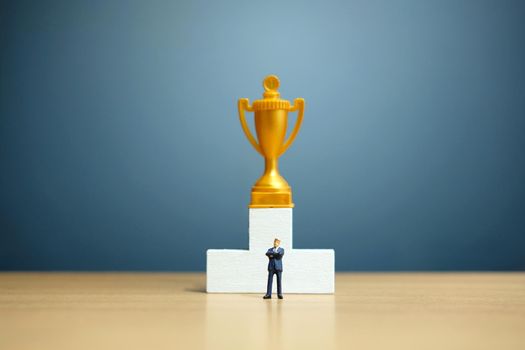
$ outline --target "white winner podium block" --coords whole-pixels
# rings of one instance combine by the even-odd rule
[[[268,273],[267,269],[268,259],[265,255],[268,248],[272,247],[274,238],[278,238],[282,241],[280,245],[285,251],[283,258],[282,293],[334,293],[335,253],[333,249],[293,249],[292,240],[292,220],[293,208],[250,208],[249,213],[249,250],[211,249],[207,250],[207,293],[265,293]],[[274,277],[273,288],[275,292],[277,286],[276,277]]]

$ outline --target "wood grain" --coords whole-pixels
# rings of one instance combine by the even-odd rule
[[[525,273],[401,273],[383,274],[337,273],[336,278],[336,295],[286,295],[284,300],[263,300],[259,294],[205,294],[205,274],[123,273],[0,273],[0,349],[296,349],[525,349]]]

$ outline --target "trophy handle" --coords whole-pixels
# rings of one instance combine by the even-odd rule
[[[238,100],[238,106],[239,116],[242,128],[248,140],[252,145],[258,153],[259,153],[264,157],[263,153],[259,145],[253,136],[246,122],[245,115],[245,110],[252,113],[253,109],[249,104],[249,100],[247,98],[243,98]]]
[[[283,154],[290,146],[293,142],[298,133],[302,123],[304,114],[304,110],[305,102],[303,98],[296,98],[294,102],[294,104],[290,109],[289,111],[292,112],[298,110],[298,114],[296,123],[294,128],[292,132],[289,137],[283,145],[279,154],[279,156]]]

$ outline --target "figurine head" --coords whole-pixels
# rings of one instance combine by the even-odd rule
[[[280,247],[279,246],[281,241],[277,238],[275,238],[274,241],[274,248]]]

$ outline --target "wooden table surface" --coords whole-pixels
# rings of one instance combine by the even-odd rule
[[[169,273],[0,273],[0,349],[243,349],[447,349],[525,349],[525,273],[337,273],[336,278],[336,295],[286,295],[284,300],[263,300],[259,294],[205,294],[205,274]]]

